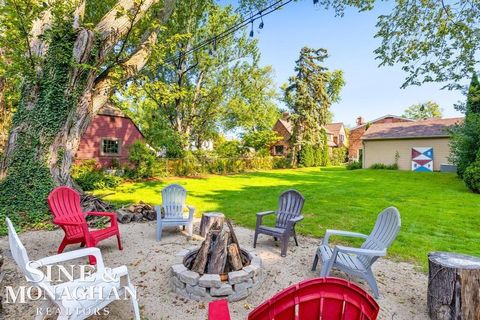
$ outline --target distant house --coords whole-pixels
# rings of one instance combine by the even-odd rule
[[[138,140],[143,141],[144,137],[139,129],[132,120],[111,104],[108,104],[101,108],[88,127],[81,139],[79,148],[76,154],[76,160],[80,161],[92,159],[96,160],[102,168],[108,168],[114,163],[124,164],[128,163],[129,151],[129,147]]]
[[[290,115],[288,112],[284,112],[281,119],[277,120],[273,128],[273,129],[280,138],[283,138],[270,147],[270,152],[272,156],[285,156],[289,154],[291,146],[290,145],[290,140],[292,136],[292,132],[293,128],[290,119]]]
[[[277,120],[273,128],[273,129],[282,139],[270,147],[270,152],[272,156],[285,156],[289,154],[291,150],[291,144],[290,140],[292,136],[292,132],[293,128],[290,120],[290,116],[288,112],[284,112],[281,119]],[[327,142],[329,147],[333,148],[348,145],[348,139],[345,128],[343,123],[334,123],[326,125]]]
[[[367,168],[376,163],[389,164],[397,163],[400,170],[429,171],[439,171],[442,164],[449,164],[450,144],[449,130],[455,125],[463,121],[463,118],[450,118],[446,119],[430,119],[418,121],[414,121],[391,123],[378,123],[372,124],[362,136],[363,150],[363,167]]]
[[[327,130],[327,134],[330,133],[332,140],[335,144],[334,147],[345,147],[349,145],[348,137],[346,129],[343,123],[339,122],[340,123],[335,123],[327,124],[326,129]]]
[[[364,120],[360,115],[356,121],[356,126],[350,130],[348,138],[349,143],[348,156],[349,160],[358,160],[362,158],[363,147],[361,138],[370,126],[374,124],[387,123],[412,122],[413,120],[393,115],[386,115],[379,118],[366,122]]]

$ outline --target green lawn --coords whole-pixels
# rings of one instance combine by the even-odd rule
[[[368,233],[372,227],[379,211],[388,206],[396,206],[400,211],[402,219],[402,228],[388,255],[403,260],[414,261],[425,267],[427,262],[427,253],[436,250],[452,251],[476,255],[480,255],[480,196],[469,192],[455,174],[443,173],[421,173],[381,170],[361,170],[349,171],[342,168],[307,168],[294,170],[276,170],[228,176],[211,176],[200,178],[174,178],[157,181],[123,184],[112,194],[105,199],[118,205],[142,201],[153,204],[161,203],[161,188],[169,183],[179,183],[185,186],[188,191],[188,203],[197,207],[197,214],[206,211],[219,211],[224,213],[238,224],[251,228],[255,226],[255,213],[264,210],[275,209],[279,194],[286,189],[294,188],[302,193],[306,199],[303,213],[305,218],[298,226],[297,230],[303,234],[318,237],[322,237],[326,229],[341,229]],[[110,194],[112,190],[100,190],[96,194]]]

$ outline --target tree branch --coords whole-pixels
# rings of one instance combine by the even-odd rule
[[[92,98],[93,108],[95,114],[109,99],[113,91],[113,86],[116,80],[126,81],[136,75],[145,65],[147,63],[152,51],[153,47],[157,41],[158,35],[160,31],[160,27],[143,36],[143,40],[137,49],[126,59],[116,65],[124,71],[120,79],[115,79],[112,74],[116,68],[113,66],[101,74],[97,79],[94,88],[94,94]],[[159,15],[160,25],[165,24],[172,13],[175,6],[175,0],[165,0],[164,6]],[[144,2],[151,2],[151,0],[147,0]]]
[[[99,33],[102,40],[105,41],[104,45],[101,51],[101,56],[105,56],[119,40],[123,38],[130,28],[130,26],[135,25],[140,19],[144,17],[146,13],[152,6],[156,4],[160,0],[144,0],[139,7],[135,0],[119,0],[117,4],[102,18],[95,28],[95,31]],[[138,10],[138,13],[132,21],[125,12],[133,13]],[[167,0],[165,2],[164,9],[168,7],[167,3],[171,1]]]

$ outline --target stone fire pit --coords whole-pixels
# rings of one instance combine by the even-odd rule
[[[239,270],[230,272],[224,275],[212,274],[206,274],[200,275],[199,273],[189,270],[185,265],[186,260],[192,256],[197,254],[199,248],[183,250],[177,254],[177,263],[171,267],[171,281],[172,290],[177,294],[186,298],[198,301],[208,301],[227,298],[231,302],[238,301],[245,298],[261,286],[265,276],[265,272],[262,266],[261,258],[257,256],[253,250],[248,250],[240,249],[241,253],[251,263]]]

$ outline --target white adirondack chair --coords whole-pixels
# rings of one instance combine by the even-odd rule
[[[160,242],[163,227],[174,226],[183,226],[183,230],[187,227],[188,235],[192,237],[193,229],[193,219],[195,211],[194,207],[185,204],[187,193],[185,188],[177,184],[170,184],[162,190],[162,204],[155,207],[157,215],[157,225],[156,240]],[[184,209],[188,207],[188,217],[184,217]],[[162,210],[165,216],[162,219]]]
[[[140,320],[140,317],[135,288],[131,284],[126,266],[122,266],[114,269],[105,268],[100,250],[96,248],[88,248],[76,250],[48,257],[35,261],[30,261],[25,248],[21,242],[9,218],[5,218],[8,228],[10,250],[16,263],[26,277],[30,285],[40,288],[47,298],[38,310],[35,319],[45,319],[48,312],[52,313],[58,311],[58,319],[65,320],[79,320],[88,318],[97,310],[101,310],[116,299],[112,292],[117,292],[120,297],[130,296],[134,314],[136,320]],[[96,272],[82,279],[78,279],[53,285],[40,268],[48,265],[52,265],[78,258],[92,256],[96,257]],[[126,286],[121,286],[121,280],[126,281]],[[87,293],[82,298],[81,292]],[[90,295],[91,289],[94,294]],[[127,289],[128,294],[124,294]]]
[[[327,277],[330,273],[332,268],[335,267],[349,274],[365,279],[373,291],[375,298],[379,297],[378,288],[371,267],[378,257],[385,256],[388,249],[396,237],[400,229],[401,223],[401,219],[398,210],[394,207],[389,207],[382,211],[378,216],[374,227],[370,235],[366,235],[359,233],[335,230],[327,230],[321,245],[317,249],[312,268],[312,271],[315,271],[319,258],[322,262],[322,268],[320,273],[320,277]],[[332,249],[329,245],[328,242],[331,235],[337,235],[351,237],[357,237],[366,239],[360,248],[356,248],[337,245]]]

